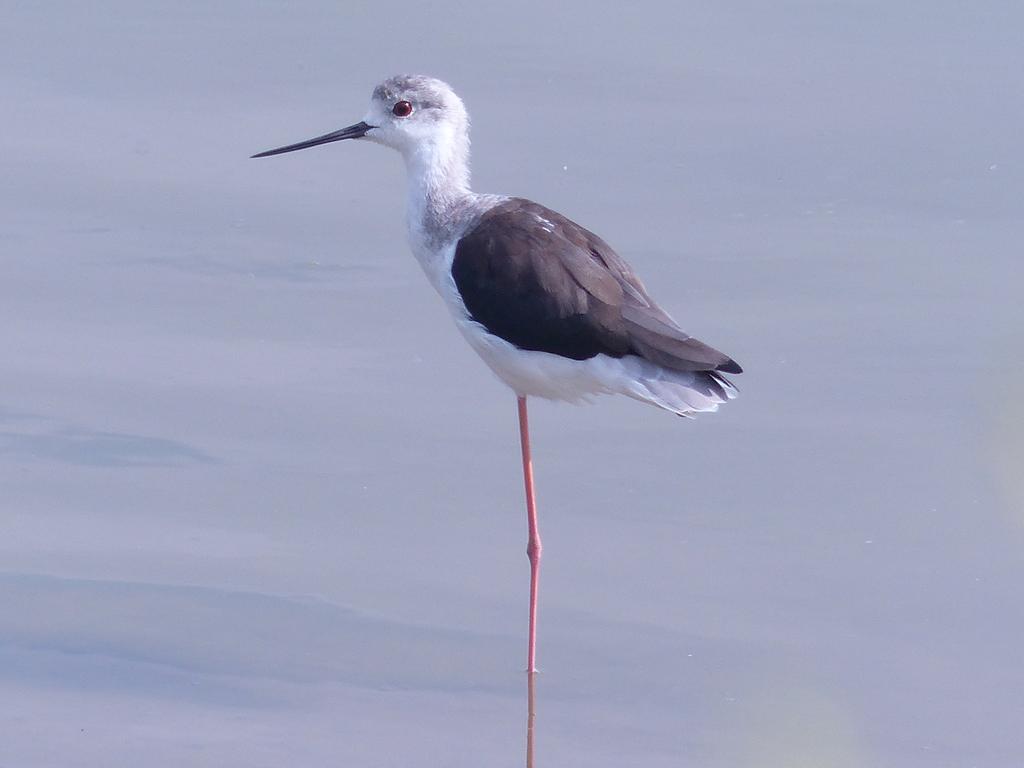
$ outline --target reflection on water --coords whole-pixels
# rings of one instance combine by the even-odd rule
[[[535,686],[537,673],[534,671],[527,671],[528,689],[528,710],[526,744],[526,762],[527,768],[533,768],[534,762],[534,745],[535,723],[536,710],[535,709]]]
[[[0,455],[20,460],[39,460],[85,466],[114,467],[166,466],[187,463],[208,463],[214,461],[211,457],[198,449],[178,441],[153,436],[117,433],[108,431],[68,428],[45,433],[0,431]]]

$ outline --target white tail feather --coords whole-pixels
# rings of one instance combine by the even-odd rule
[[[696,413],[717,411],[719,405],[738,396],[735,387],[721,374],[708,371],[678,371],[664,368],[639,358],[627,358],[632,375],[627,387],[620,391],[633,398],[687,417]]]

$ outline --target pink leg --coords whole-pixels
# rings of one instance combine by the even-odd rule
[[[536,627],[539,578],[539,569],[542,551],[542,545],[538,530],[529,435],[526,397],[518,397],[518,408],[524,480],[528,515],[529,535],[527,553],[530,560],[531,570],[528,657],[528,673],[532,674],[536,673]]]

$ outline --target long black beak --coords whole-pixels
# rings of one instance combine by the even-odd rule
[[[361,138],[374,127],[364,122],[358,123],[336,131],[308,140],[255,154],[251,158],[260,158],[294,151],[340,140]]]

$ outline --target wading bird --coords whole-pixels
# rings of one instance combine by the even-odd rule
[[[464,338],[517,397],[529,534],[527,550],[531,565],[528,655],[528,672],[536,672],[536,623],[541,541],[537,524],[527,413],[527,396],[576,402],[598,394],[623,394],[682,416],[713,410],[737,393],[723,373],[741,373],[741,367],[726,355],[689,336],[653,300],[628,264],[600,238],[557,212],[526,199],[473,192],[470,188],[468,115],[462,101],[445,82],[424,76],[395,76],[376,86],[363,121],[312,139],[253,155],[264,157],[348,139],[368,140],[400,151],[408,168],[407,229],[411,250],[445,302]]]

